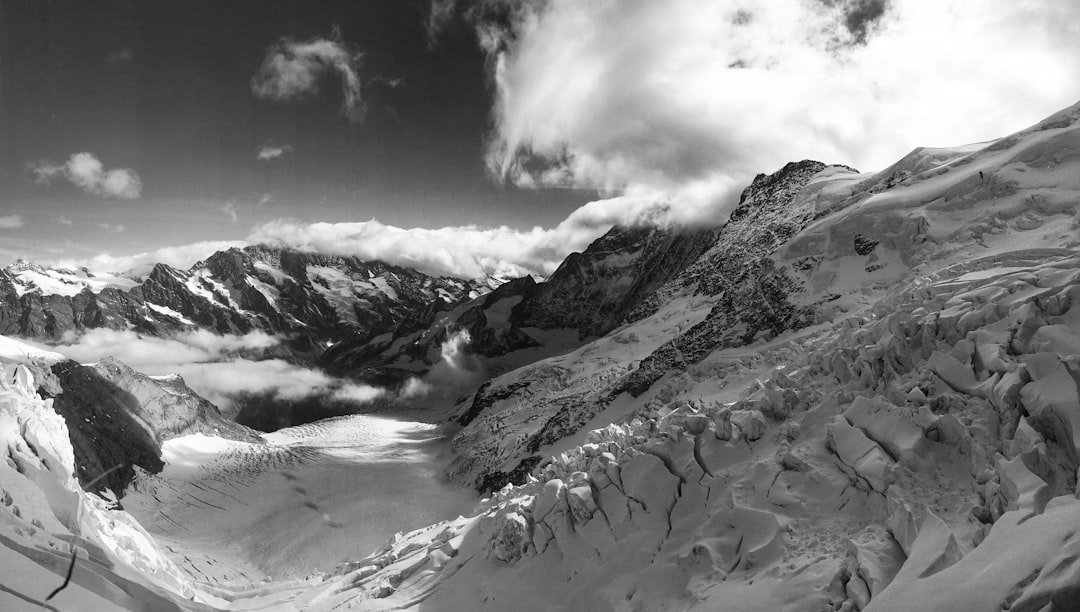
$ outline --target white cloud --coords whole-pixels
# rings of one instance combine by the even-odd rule
[[[361,84],[358,72],[360,54],[349,51],[341,40],[340,33],[336,28],[331,38],[315,38],[305,42],[284,38],[268,48],[260,67],[250,83],[252,92],[257,98],[278,101],[299,99],[317,93],[319,89],[319,80],[331,73],[337,74],[341,81],[343,98],[342,111],[351,122],[361,122],[367,112],[361,97]]]
[[[61,216],[56,219],[57,223],[59,223],[63,225],[73,225],[73,221],[65,216]]]
[[[331,377],[320,371],[292,364],[280,359],[257,361],[243,358],[244,354],[257,357],[281,342],[280,338],[258,331],[242,335],[227,334],[221,335],[205,330],[186,332],[167,337],[145,336],[130,330],[95,329],[79,334],[66,334],[57,345],[48,348],[81,363],[94,363],[111,354],[136,370],[151,375],[180,374],[192,389],[220,407],[231,407],[234,397],[243,394],[269,394],[284,400],[296,400],[317,396],[324,396],[338,401],[361,404],[370,402],[384,394],[383,390]],[[45,346],[38,342],[26,341],[36,346]]]
[[[535,228],[523,231],[506,227],[486,228],[475,226],[444,227],[435,229],[417,228],[406,229],[384,224],[376,220],[347,223],[304,223],[289,219],[279,219],[256,227],[246,239],[251,243],[289,246],[297,249],[342,255],[353,255],[365,260],[379,260],[396,265],[411,267],[430,274],[479,279],[488,275],[511,277],[530,274],[549,275],[569,252],[582,249],[632,208],[618,199],[591,203],[576,211],[566,220],[553,229]]]
[[[30,169],[35,175],[37,183],[48,184],[57,179],[64,179],[88,193],[109,197],[124,199],[138,199],[141,194],[142,184],[138,173],[133,170],[124,168],[106,170],[101,162],[91,152],[74,153],[67,162],[56,164],[46,161],[30,164]]]
[[[332,398],[337,400],[361,404],[368,403],[376,399],[385,395],[385,390],[377,387],[349,383],[343,385],[334,391],[331,395]]]
[[[520,186],[589,186],[623,193],[631,201],[670,202],[677,218],[690,219],[716,214],[756,173],[773,171],[788,161],[811,158],[872,170],[884,167],[916,146],[958,145],[1003,136],[1035,122],[1080,98],[1080,5],[1074,2],[994,0],[849,0],[779,0],[763,3],[734,0],[694,0],[599,2],[556,0],[520,2],[489,0],[470,10],[489,63],[494,89],[494,127],[486,160],[493,172]]]
[[[102,222],[97,225],[102,229],[117,233],[122,233],[127,230],[126,226],[121,224],[113,224],[105,222]]]
[[[16,229],[24,227],[25,223],[23,219],[20,215],[7,215],[3,216],[0,216],[0,229]]]
[[[147,275],[156,263],[163,263],[178,269],[187,269],[196,263],[207,258],[215,252],[235,247],[241,248],[247,244],[240,241],[204,241],[186,245],[167,247],[132,255],[116,256],[105,254],[83,259],[63,259],[51,262],[59,266],[75,269],[85,267],[94,272],[130,272],[136,275]]]
[[[234,224],[238,222],[238,215],[237,208],[235,203],[230,201],[225,203],[222,208],[223,214],[230,219],[230,221]]]
[[[204,330],[179,333],[167,338],[144,336],[129,330],[93,329],[81,334],[67,333],[53,350],[82,363],[95,362],[110,354],[133,367],[148,374],[170,374],[178,364],[217,361],[243,351],[258,351],[276,346],[281,340],[259,331],[243,335],[226,334],[220,335]]]
[[[292,147],[289,145],[275,145],[267,144],[262,147],[257,154],[257,159],[261,161],[269,161],[279,158],[292,151]]]

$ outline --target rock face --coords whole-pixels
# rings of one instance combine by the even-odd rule
[[[514,308],[510,318],[521,327],[554,328],[576,328],[581,337],[601,336],[618,326],[630,312],[657,289],[681,273],[716,243],[719,232],[718,228],[699,229],[643,227],[635,228],[617,226],[591,244],[586,251],[569,255],[552,276]]]
[[[135,465],[155,474],[162,469],[161,443],[171,438],[194,433],[199,433],[252,442],[260,440],[255,432],[222,418],[216,407],[190,390],[179,377],[151,378],[137,372],[115,359],[108,358],[87,367],[69,360],[50,367],[56,383],[39,391],[52,399],[54,410],[66,420],[80,484],[92,490],[110,489],[119,497],[135,475]]]

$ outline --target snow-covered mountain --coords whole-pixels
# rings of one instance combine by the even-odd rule
[[[259,436],[228,426],[184,390],[105,361],[92,369],[117,389],[109,408],[152,423],[162,469],[135,467],[118,508],[76,486],[81,444],[98,447],[85,416],[58,408],[82,378],[61,375],[61,358],[11,342],[1,345],[0,422],[11,460],[0,466],[0,551],[24,580],[0,594],[0,603],[40,601],[64,571],[69,541],[82,552],[68,594],[107,606],[239,609],[622,610],[1075,610],[1080,596],[1080,369],[1080,103],[1014,135],[976,146],[917,150],[878,174],[803,160],[753,180],[726,224],[710,229],[617,228],[565,262],[548,281],[512,280],[481,296],[479,286],[421,281],[430,301],[379,302],[381,328],[358,314],[349,337],[337,338],[317,359],[326,370],[392,380],[435,368],[441,346],[467,330],[479,375],[440,428],[354,415]],[[161,268],[137,287],[50,297],[26,288],[8,305],[103,295],[147,297],[147,285],[166,292],[151,303],[219,331],[243,331],[239,320],[276,332],[306,329],[340,325],[377,282],[359,272],[338,286],[312,255],[282,255],[264,262],[249,250],[224,252],[184,273]],[[194,421],[151,406],[161,394],[176,394]],[[371,525],[404,531],[371,552]],[[459,495],[473,487],[488,495],[467,512]],[[257,295],[274,300],[279,319],[256,307]],[[438,435],[452,435],[449,455],[440,454]],[[447,485],[436,474],[442,467],[461,489]],[[449,292],[444,304],[431,308],[440,287]],[[163,296],[200,297],[199,306]],[[137,402],[116,399],[127,388]]]
[[[114,276],[98,277],[89,272],[51,269],[20,261],[0,271],[0,333],[53,341],[68,333],[97,328],[134,329],[143,333],[164,335],[180,329],[203,328],[220,333],[243,333],[254,330],[287,335],[298,352],[318,351],[317,347],[353,336],[369,337],[388,329],[419,324],[417,318],[426,310],[437,311],[488,291],[482,283],[427,276],[414,270],[348,258],[262,246],[252,246],[218,252],[184,272],[158,263],[143,280]]]

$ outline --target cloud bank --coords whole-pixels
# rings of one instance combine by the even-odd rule
[[[286,401],[323,397],[354,404],[368,403],[384,394],[383,390],[331,377],[320,371],[295,365],[280,359],[252,360],[244,357],[259,358],[280,343],[280,338],[257,331],[242,335],[227,334],[220,335],[204,330],[179,333],[165,338],[141,335],[129,330],[95,329],[78,335],[69,333],[56,345],[48,348],[80,363],[92,363],[111,355],[137,370],[149,375],[180,374],[194,391],[224,409],[231,408],[236,397],[243,395],[267,395]],[[33,341],[26,341],[37,346],[45,346]]]
[[[628,212],[646,217],[651,206],[616,198],[587,204],[573,213],[556,227],[548,229],[537,227],[527,230],[518,230],[504,226],[488,228],[473,225],[436,228],[400,228],[374,220],[348,223],[305,223],[290,219],[280,219],[255,227],[246,240],[251,243],[287,247],[330,254],[355,256],[365,260],[380,260],[390,264],[411,267],[432,275],[477,278],[492,276],[507,278],[535,274],[545,276],[554,271],[569,252],[581,250]]]
[[[493,124],[486,160],[493,175],[522,187],[589,186],[642,200],[670,202],[676,218],[691,220],[720,211],[756,173],[773,171],[788,161],[810,158],[880,170],[916,146],[957,145],[1000,137],[1032,123],[1080,98],[1080,5],[1074,2],[994,0],[778,0],[765,3],[731,0],[585,2],[574,0],[487,1],[458,4],[477,29],[479,43],[487,55],[493,91]],[[445,0],[434,3],[429,24],[445,21]]]
[[[58,179],[63,179],[78,187],[87,193],[108,197],[132,200],[141,197],[142,183],[139,174],[131,169],[122,168],[106,170],[102,162],[91,153],[82,152],[74,154],[65,163],[57,164],[46,161],[30,164],[30,169],[34,174],[37,182],[41,184],[49,184]]]
[[[350,52],[341,39],[340,33],[336,28],[330,38],[317,38],[301,42],[285,37],[267,49],[262,63],[250,83],[252,93],[259,99],[281,102],[304,98],[319,92],[319,82],[327,75],[334,74],[340,78],[343,98],[342,113],[352,122],[357,123],[362,121],[367,111],[361,96],[361,83],[359,75],[360,53]]]

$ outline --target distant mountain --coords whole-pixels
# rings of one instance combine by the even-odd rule
[[[221,251],[185,271],[157,263],[146,278],[96,277],[91,272],[44,268],[22,260],[0,271],[0,333],[44,340],[56,340],[68,333],[97,328],[132,329],[155,336],[186,329],[205,329],[220,333],[243,333],[258,330],[286,336],[294,353],[317,356],[324,345],[348,338],[370,338],[387,330],[419,325],[416,313],[446,309],[489,290],[485,284],[457,279],[431,277],[411,269],[341,257],[259,246]]]

